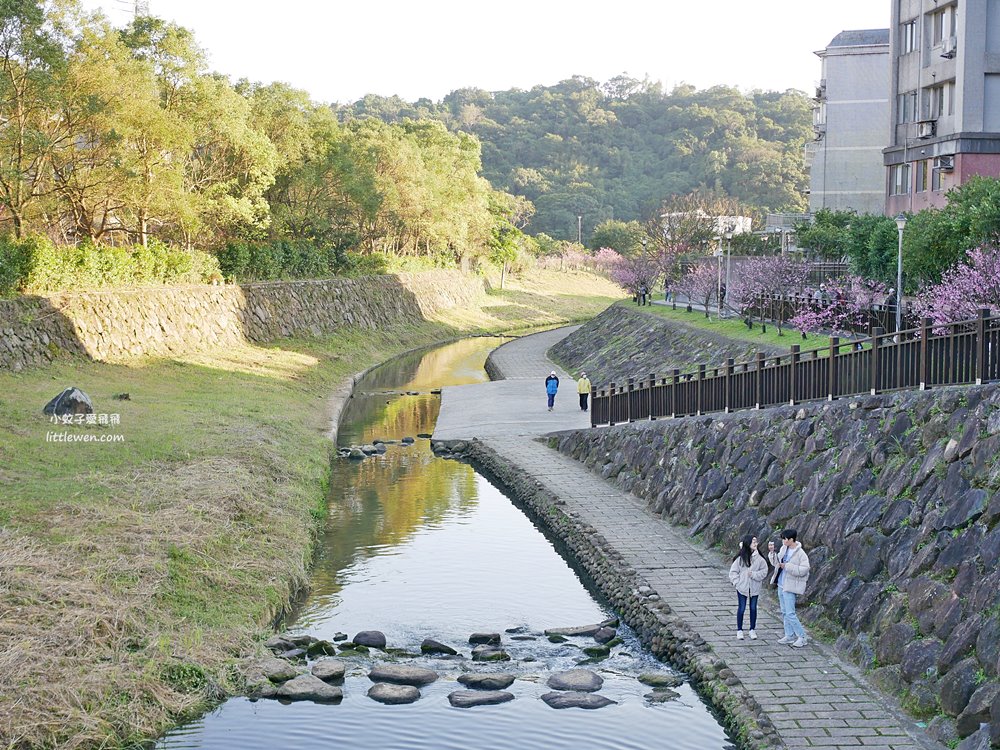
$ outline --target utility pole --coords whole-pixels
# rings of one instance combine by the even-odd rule
[[[578,215],[578,244],[582,245],[582,215]]]

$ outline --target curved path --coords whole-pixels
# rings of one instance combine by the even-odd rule
[[[787,748],[895,750],[942,748],[867,683],[858,670],[815,641],[799,651],[776,643],[783,633],[774,595],[762,594],[756,641],[735,640],[735,595],[726,575],[730,564],[717,553],[694,543],[686,533],[650,513],[642,501],[617,489],[575,461],[532,439],[548,431],[588,427],[587,416],[579,411],[573,387],[551,415],[545,409],[542,381],[554,365],[546,363],[545,351],[568,332],[568,328],[518,339],[501,347],[493,358],[494,367],[509,381],[445,389],[435,440],[477,439],[535,479],[605,537],[691,627],[710,644],[762,706],[766,708]],[[528,389],[523,378],[539,380]]]

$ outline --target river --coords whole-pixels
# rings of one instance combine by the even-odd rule
[[[626,626],[618,629],[623,641],[605,661],[587,665],[606,680],[600,694],[618,703],[598,710],[552,709],[540,700],[550,673],[576,667],[592,639],[575,638],[566,643],[552,643],[541,633],[545,628],[584,625],[613,617],[604,599],[559,547],[496,487],[466,464],[435,457],[425,436],[433,430],[441,399],[430,391],[446,386],[486,381],[484,360],[500,339],[473,338],[397,358],[373,371],[361,381],[346,411],[339,438],[341,446],[416,437],[414,445],[389,444],[386,454],[361,461],[335,459],[332,470],[328,516],[319,543],[309,594],[286,620],[285,629],[331,640],[335,634],[380,629],[391,646],[418,653],[422,639],[432,637],[468,654],[471,632],[500,632],[513,661],[493,666],[440,656],[405,660],[437,670],[442,678],[421,689],[422,698],[412,705],[386,706],[367,698],[368,669],[379,657],[349,660],[343,701],[336,705],[233,698],[202,718],[168,733],[156,746],[161,750],[343,747],[358,750],[572,749],[631,750],[733,750],[734,745],[710,709],[687,682],[676,688],[678,698],[661,704],[645,699],[651,689],[635,680],[638,673],[670,670],[644,650]],[[518,674],[512,703],[468,709],[453,708],[446,698],[451,691],[466,689],[454,680],[463,671],[506,671]]]

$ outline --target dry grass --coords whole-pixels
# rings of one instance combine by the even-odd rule
[[[378,332],[344,331],[329,339],[284,341],[269,347],[246,346],[179,359],[112,365],[69,359],[21,374],[0,373],[0,673],[0,748],[109,748],[133,746],[241,686],[233,663],[255,651],[295,591],[305,583],[314,529],[324,510],[330,444],[326,440],[325,399],[348,375],[409,348],[480,330],[507,330],[588,317],[610,303],[613,290],[604,281],[561,274],[521,281],[516,289],[490,294],[481,308],[451,312],[447,320]],[[40,413],[41,405],[68,383],[80,386],[94,398],[97,412],[121,412],[125,445],[47,444],[44,433],[53,428]],[[131,401],[112,402],[112,394],[130,391]]]

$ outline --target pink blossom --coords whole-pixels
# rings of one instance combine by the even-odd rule
[[[968,251],[965,261],[956,265],[944,273],[940,283],[921,290],[913,307],[919,316],[931,318],[936,327],[974,319],[981,308],[988,308],[994,316],[1000,313],[1000,250],[996,247],[981,247]]]

